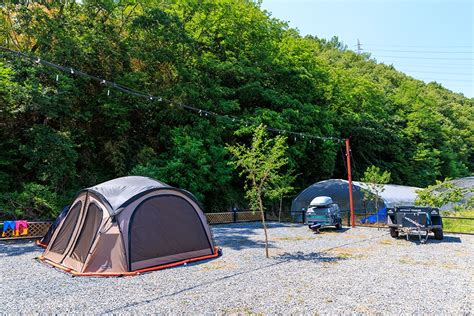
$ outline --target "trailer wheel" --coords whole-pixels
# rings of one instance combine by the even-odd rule
[[[399,232],[396,228],[392,227],[390,227],[390,236],[393,238],[398,238],[399,236]]]
[[[441,229],[437,229],[432,232],[434,232],[434,236],[436,240],[442,240],[444,236],[443,235],[443,230]]]
[[[342,229],[342,227],[341,223],[337,223],[335,226],[336,230],[338,230]]]

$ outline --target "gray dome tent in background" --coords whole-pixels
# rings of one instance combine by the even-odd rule
[[[458,187],[462,190],[462,194],[463,196],[460,202],[455,204],[458,205],[462,205],[467,206],[470,199],[472,199],[474,195],[474,191],[470,191],[474,188],[474,176],[469,176],[471,177],[466,177],[452,180],[450,181],[453,185]],[[449,210],[453,208],[453,203],[449,203],[441,207],[442,210]],[[441,190],[435,190],[439,192]]]
[[[349,186],[347,180],[337,179],[330,179],[315,183],[302,191],[292,202],[291,211],[293,219],[301,219],[302,211],[305,211],[311,200],[318,196],[328,196],[332,198],[333,202],[339,205],[342,212],[349,210],[349,196],[348,192]],[[421,188],[398,185],[386,184],[384,187],[384,191],[380,194],[379,209],[400,205],[407,206],[414,205],[417,196],[416,191]],[[366,212],[371,213],[375,212],[375,204],[371,201],[364,201],[362,189],[369,189],[366,183],[353,181],[353,200],[355,213],[362,213]]]

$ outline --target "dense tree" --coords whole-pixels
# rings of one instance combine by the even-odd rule
[[[142,0],[84,0],[80,1],[4,1],[0,8],[0,43],[10,48],[107,79],[149,94],[161,96],[171,102],[154,102],[122,93],[96,82],[19,59],[8,53],[0,53],[0,207],[3,211],[28,217],[52,217],[79,188],[115,177],[130,174],[148,175],[195,192],[208,211],[221,210],[235,206],[248,207],[244,201],[243,182],[226,162],[231,158],[224,144],[251,142],[244,134],[235,135],[234,131],[242,127],[232,121],[200,116],[178,106],[185,104],[227,115],[242,117],[253,126],[263,125],[320,136],[351,137],[356,179],[372,164],[391,172],[394,183],[421,186],[432,184],[435,180],[472,174],[474,167],[474,101],[434,83],[425,84],[398,71],[392,66],[378,63],[367,54],[359,55],[349,50],[336,38],[326,40],[311,36],[303,37],[295,30],[261,10],[259,2],[244,0],[164,1]],[[296,191],[316,181],[330,177],[345,177],[344,163],[340,153],[340,143],[331,140],[294,138],[289,136],[287,156],[290,168],[299,176],[294,184]]]

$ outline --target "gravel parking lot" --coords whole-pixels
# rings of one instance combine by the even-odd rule
[[[473,313],[474,289],[474,236],[448,235],[441,242],[431,239],[424,245],[402,239],[392,240],[387,231],[370,228],[345,229],[341,231],[325,230],[320,234],[313,234],[305,226],[272,223],[269,230],[271,259],[265,259],[263,245],[263,232],[258,222],[212,226],[216,242],[223,250],[223,257],[132,277],[110,278],[73,277],[33,259],[42,253],[32,242],[0,243],[0,282],[1,286],[0,305],[5,313],[35,312],[50,313],[86,312],[93,313],[159,312],[164,313],[261,313],[265,314],[284,313],[330,314],[337,313],[430,313],[464,314]]]

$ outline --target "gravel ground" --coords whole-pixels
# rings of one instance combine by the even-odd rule
[[[306,226],[270,223],[269,236],[271,242],[270,259],[264,258],[263,231],[257,222],[213,226],[216,242],[223,250],[223,256],[216,259],[132,277],[108,278],[73,277],[33,259],[42,253],[33,243],[0,243],[0,282],[1,286],[0,305],[5,313],[33,312],[50,313],[129,313],[133,312],[188,313],[227,313],[236,314],[259,313],[267,314],[284,313],[326,314],[347,313],[472,314],[474,298],[474,236],[449,235],[441,242],[431,239],[424,245],[402,239],[392,239],[386,230],[367,228],[345,229],[340,232],[328,229],[317,235],[309,231]]]

